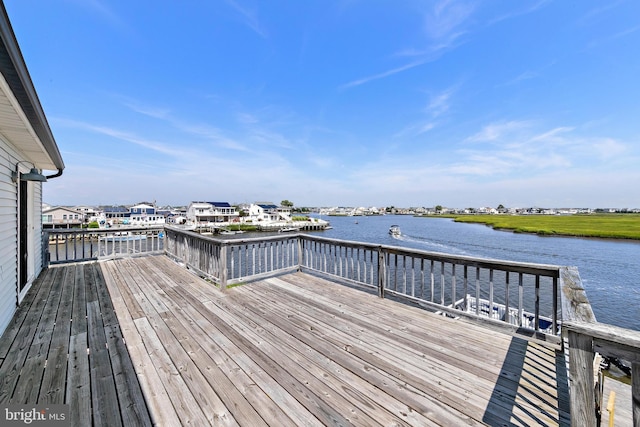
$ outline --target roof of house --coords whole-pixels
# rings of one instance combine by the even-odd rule
[[[76,214],[82,215],[82,212],[79,211],[72,208],[61,206],[57,206],[53,207],[50,207],[46,209],[43,209],[42,213],[44,214],[59,211],[65,211]]]
[[[102,210],[106,213],[129,213],[129,209],[123,206],[107,206]]]
[[[231,207],[231,205],[227,202],[217,202],[199,201],[195,201],[191,202],[192,205],[199,204],[206,204],[211,205],[215,207]]]
[[[65,166],[41,105],[11,25],[3,2],[0,2],[0,75],[0,126],[3,130],[3,134],[9,142],[20,150],[34,166],[40,169],[57,170],[60,174]]]

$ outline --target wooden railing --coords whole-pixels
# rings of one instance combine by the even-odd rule
[[[571,425],[575,427],[595,427],[598,422],[598,415],[596,410],[598,399],[594,378],[594,357],[596,353],[606,357],[619,358],[631,364],[632,402],[633,426],[640,427],[640,332],[601,323],[573,322],[565,322],[563,326],[563,333],[567,336],[569,355],[569,368],[571,408]]]
[[[261,238],[221,240],[173,227],[166,227],[166,254],[224,289],[230,285],[271,275],[295,271],[299,270],[299,236],[295,234],[286,234]]]
[[[570,390],[571,426],[576,427],[594,427],[599,424],[598,408],[602,409],[603,403],[594,379],[594,362],[596,353],[608,358],[617,358],[631,364],[632,402],[633,426],[640,427],[640,332],[597,322],[576,268],[563,268],[562,273],[564,279],[561,297],[563,318],[562,333],[568,348]]]
[[[429,309],[453,316],[466,316],[507,327],[533,331],[550,340],[558,342],[560,266],[492,260],[460,256],[395,247],[337,240],[300,234],[302,255],[301,269],[325,275],[375,290],[380,297],[389,295],[411,301]]]
[[[140,227],[137,228],[85,229],[60,229],[44,230],[43,235],[43,259],[46,264],[54,264],[121,257],[164,252],[164,227]]]
[[[165,253],[223,288],[241,282],[271,275],[301,270],[374,290],[380,297],[391,296],[411,301],[431,310],[454,316],[467,316],[512,329],[522,329],[538,333],[542,338],[558,342],[560,267],[556,266],[482,259],[325,238],[303,234],[287,234],[257,238],[221,240],[174,227],[166,226]]]

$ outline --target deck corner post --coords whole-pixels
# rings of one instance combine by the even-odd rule
[[[304,255],[302,242],[302,238],[300,234],[298,234],[297,239],[298,260],[297,271],[302,271],[302,267],[304,266]]]
[[[224,291],[227,287],[228,269],[227,260],[228,246],[224,244],[220,248],[220,289]]]
[[[594,354],[592,341],[591,337],[572,330],[568,330],[569,353],[570,399],[571,427],[596,427],[595,399],[593,368]]]
[[[385,258],[384,253],[382,247],[377,247],[378,257],[378,296],[383,299],[385,295],[385,283],[386,279],[385,262]]]

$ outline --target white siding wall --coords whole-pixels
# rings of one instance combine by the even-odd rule
[[[26,160],[15,149],[0,138],[0,286],[0,334],[5,330],[15,311],[17,299],[17,280],[18,259],[17,242],[18,238],[17,225],[17,195],[18,185],[11,180],[11,173],[15,168],[16,163]],[[33,252],[29,254],[29,260],[34,263],[33,268],[34,278],[38,276],[42,270],[42,184],[38,182],[30,183],[33,192],[32,219],[33,228]]]
[[[34,194],[32,211],[33,213],[34,235],[34,252],[32,256],[35,260],[35,277],[37,278],[42,270],[43,266],[42,251],[42,194],[43,184],[35,181],[33,193]]]
[[[14,168],[18,158],[17,153],[10,148],[4,141],[0,139],[0,243],[0,289],[0,333],[4,331],[16,308],[17,268],[17,185],[11,181],[11,172]]]

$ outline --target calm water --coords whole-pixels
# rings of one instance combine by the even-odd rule
[[[633,329],[640,330],[640,242],[617,241],[539,236],[498,231],[484,225],[456,223],[449,219],[437,218],[420,218],[409,216],[388,215],[369,217],[323,217],[331,222],[333,229],[317,233],[323,237],[407,247],[430,251],[497,259],[559,265],[577,266],[584,286],[598,321]],[[387,233],[392,224],[400,225],[403,235],[399,238],[394,238]]]

